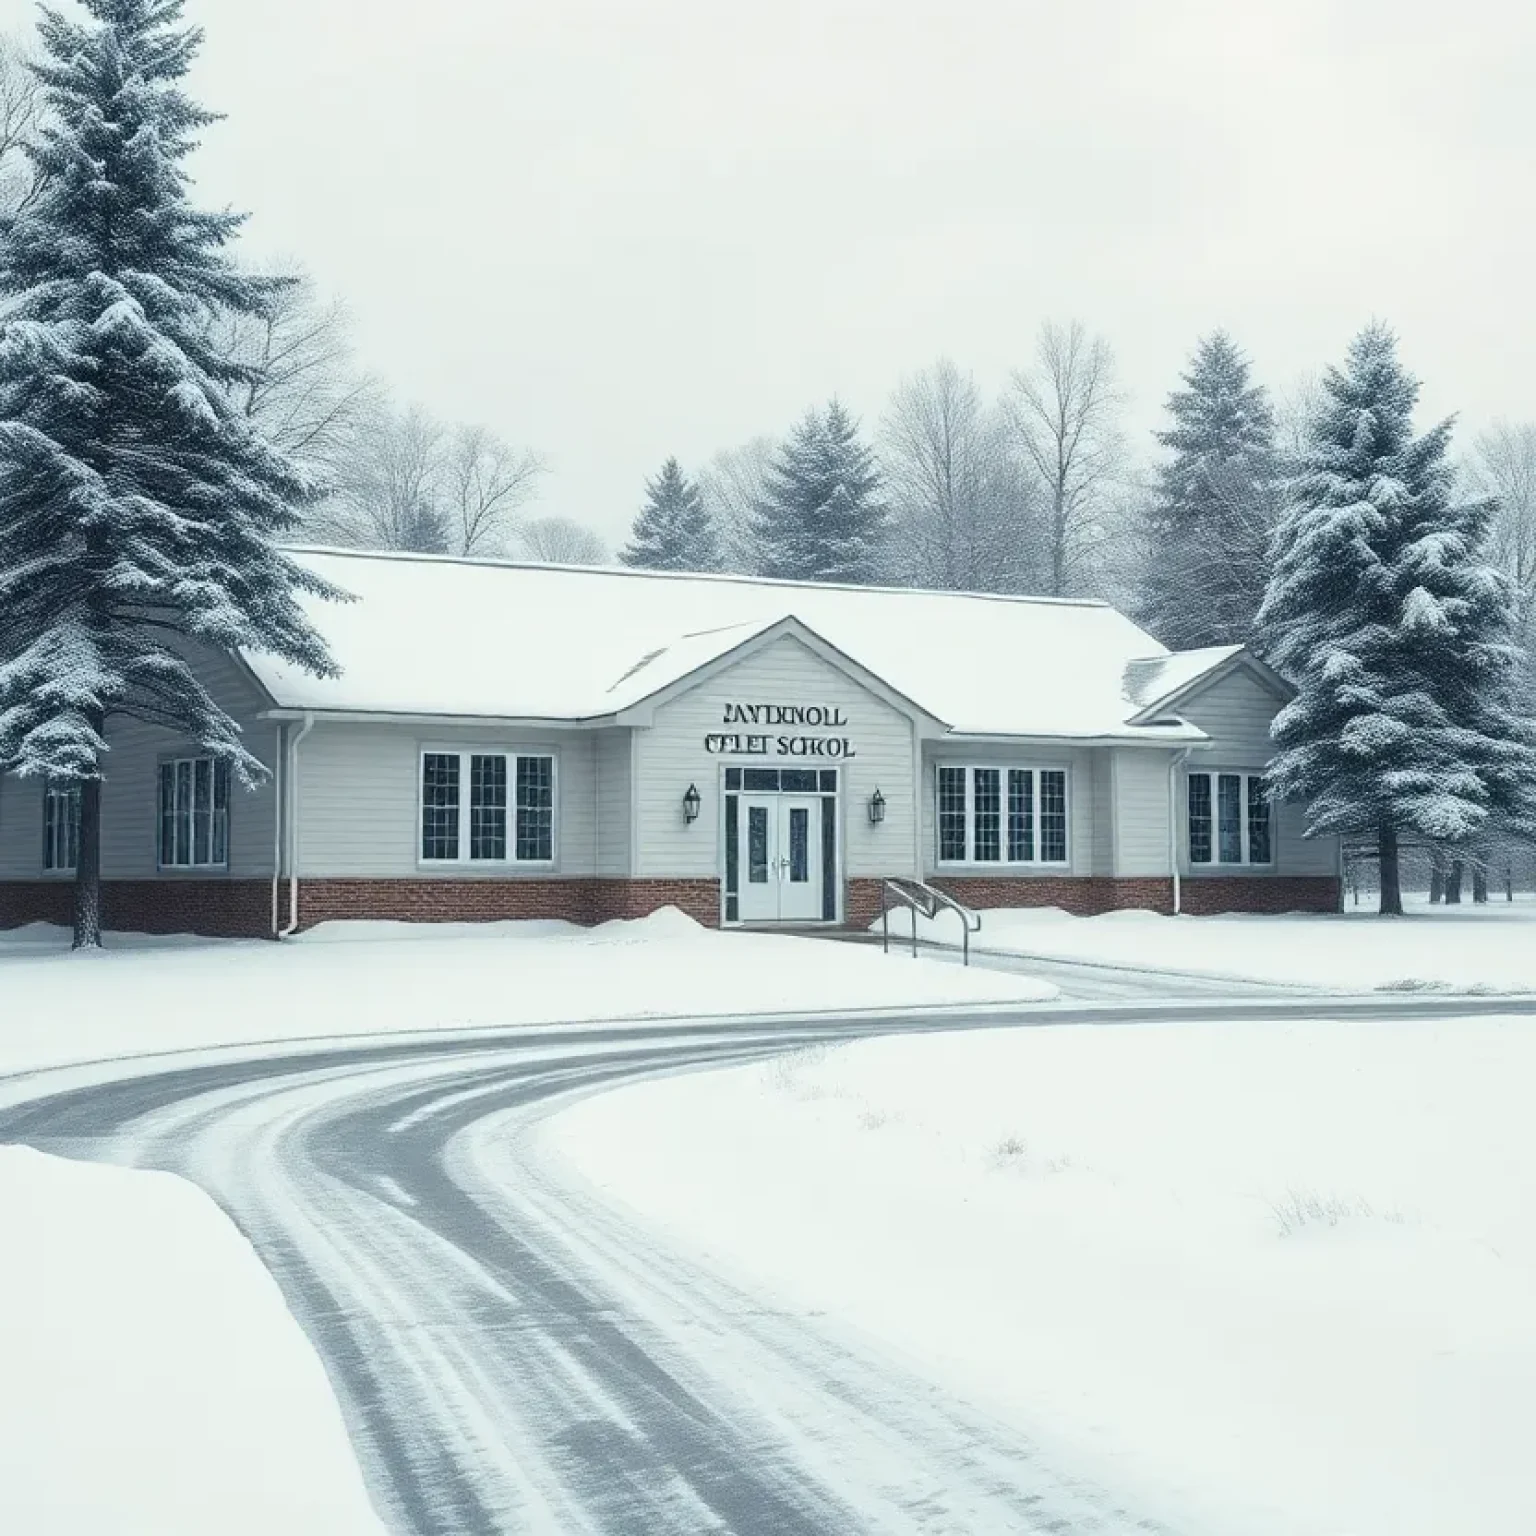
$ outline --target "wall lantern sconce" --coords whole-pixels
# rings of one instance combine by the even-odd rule
[[[886,800],[877,786],[869,802],[869,816],[871,823],[877,825],[883,822],[885,815]]]
[[[691,824],[697,819],[700,813],[701,799],[697,786],[691,783],[683,797],[682,805],[685,823]]]

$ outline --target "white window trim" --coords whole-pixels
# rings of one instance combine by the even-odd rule
[[[165,863],[163,859],[160,792],[161,776],[164,768],[185,761],[193,763],[207,759],[214,764],[212,772],[216,773],[219,759],[206,751],[182,751],[169,753],[157,759],[153,783],[153,816],[155,861],[157,874],[173,877],[184,876],[200,876],[229,873],[232,860],[234,822],[233,799],[233,769],[226,770],[230,775],[226,796],[225,815],[225,858],[218,862]],[[212,841],[210,821],[210,850]]]
[[[416,813],[414,831],[415,863],[420,870],[490,871],[511,869],[534,870],[557,869],[560,853],[561,794],[559,753],[552,748],[534,745],[424,743],[419,746],[416,771]],[[500,756],[507,759],[507,856],[503,859],[470,859],[470,758],[477,756]],[[451,755],[459,758],[459,857],[452,859],[426,858],[423,852],[425,758],[429,755]],[[551,762],[551,856],[547,859],[519,859],[516,855],[516,760],[520,758],[545,758]]]
[[[950,870],[965,869],[981,872],[1036,869],[1053,871],[1070,870],[1072,862],[1072,771],[1070,765],[1058,764],[977,762],[969,761],[941,761],[934,764],[932,791],[934,814],[934,867]],[[1000,773],[1000,858],[994,861],[974,859],[974,777],[977,770]],[[1032,772],[1034,779],[1032,815],[1034,857],[1028,860],[1012,860],[1007,857],[1008,772]],[[940,770],[963,770],[965,777],[965,817],[966,857],[959,859],[944,858],[941,817]],[[1042,846],[1041,829],[1043,809],[1040,774],[1050,772],[1063,775],[1065,834],[1064,858],[1045,861],[1039,856]]]
[[[77,874],[77,864],[61,865],[49,865],[48,860],[49,851],[48,840],[48,803],[50,795],[67,793],[72,790],[78,795],[81,787],[80,781],[57,781],[45,778],[42,785],[42,793],[39,807],[43,831],[42,874],[44,879],[72,880]],[[75,839],[78,856],[78,825]],[[156,790],[158,796],[158,780]]]
[[[1185,784],[1183,858],[1187,870],[1196,874],[1211,871],[1229,871],[1242,869],[1273,870],[1276,862],[1277,831],[1276,804],[1272,796],[1269,800],[1269,859],[1255,862],[1250,856],[1250,821],[1251,785],[1255,780],[1262,781],[1265,776],[1260,770],[1230,767],[1203,767],[1187,770]],[[1220,854],[1218,780],[1223,776],[1238,776],[1242,785],[1240,818],[1242,857],[1240,861],[1222,860]],[[1212,859],[1197,863],[1192,857],[1189,781],[1197,776],[1211,779],[1211,839]]]

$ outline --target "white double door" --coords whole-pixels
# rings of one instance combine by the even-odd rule
[[[792,921],[816,922],[823,920],[822,800],[818,798],[787,795],[741,796],[739,802],[739,909],[741,922]]]

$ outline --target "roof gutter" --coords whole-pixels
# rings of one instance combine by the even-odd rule
[[[614,714],[586,717],[540,717],[460,714],[444,712],[432,712],[302,709],[279,707],[261,712],[258,719],[284,722],[314,721],[324,723],[379,724],[418,726],[458,726],[481,728],[512,726],[527,729],[555,729],[576,730],[602,728],[620,723]]]
[[[289,895],[289,909],[288,922],[275,936],[280,940],[289,938],[296,932],[299,922],[299,879],[297,865],[298,760],[300,747],[316,723],[316,713],[306,711],[301,729],[290,741],[286,779],[288,783],[287,824]]]
[[[1190,749],[1203,748],[1212,744],[1209,736],[1194,726],[1161,735],[1150,734],[1151,728],[1140,728],[1126,735],[1105,734],[1083,735],[1051,734],[1017,734],[952,732],[936,739],[945,744],[1058,746],[1066,748],[1111,747],[1148,747],[1166,749],[1172,746],[1184,746]]]

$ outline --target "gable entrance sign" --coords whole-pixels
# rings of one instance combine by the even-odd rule
[[[811,736],[737,730],[707,733],[704,740],[705,751],[715,755],[772,756],[847,760],[858,755],[848,736]],[[842,709],[837,706],[725,702],[721,723],[728,726],[798,726],[803,728],[846,729],[849,723]]]

